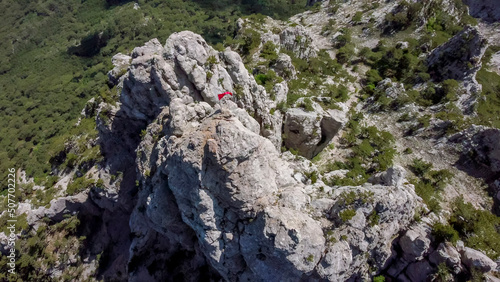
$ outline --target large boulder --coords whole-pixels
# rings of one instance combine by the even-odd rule
[[[472,173],[491,179],[491,187],[496,195],[495,199],[500,200],[500,179],[495,179],[500,171],[500,131],[499,129],[473,125],[473,126],[454,135],[449,138],[450,143],[460,144],[462,148],[462,157],[460,163],[464,170],[469,171],[476,171]]]
[[[477,27],[467,26],[448,41],[442,45],[434,49],[428,57],[427,62],[431,76],[438,81],[442,81],[448,79],[453,79],[461,82],[462,84],[458,93],[458,99],[456,103],[462,110],[465,114],[471,114],[476,100],[476,94],[481,93],[483,87],[475,80],[476,74],[480,69],[482,65],[481,60],[487,47],[487,40],[479,31]]]
[[[304,59],[311,57],[315,57],[318,51],[317,47],[315,45],[311,44],[312,40],[312,36],[308,30],[304,27],[300,25],[286,27],[280,34],[280,42],[281,46],[287,50],[291,51],[299,57],[299,58]]]
[[[281,53],[280,53],[276,62],[272,67],[278,75],[285,78],[285,79],[292,80],[297,78],[297,72],[295,68],[289,55]]]
[[[403,167],[402,167],[398,165],[395,166],[390,168],[383,172],[375,174],[368,179],[369,182],[374,184],[378,184],[390,186],[398,186],[396,187],[403,185],[404,181],[405,181],[406,171]]]
[[[410,281],[415,282],[420,282],[429,281],[427,280],[429,276],[433,271],[432,267],[430,265],[427,260],[422,260],[417,262],[416,262],[409,265],[405,272]]]
[[[488,272],[497,268],[497,263],[481,252],[477,250],[467,247],[465,247],[461,253],[462,255],[461,259],[463,264],[469,268],[470,270],[475,269],[479,270],[483,272]]]
[[[500,7],[496,0],[464,0],[464,3],[469,6],[469,13],[474,17],[480,18],[487,22],[491,22],[500,21]]]
[[[299,154],[309,159],[313,157],[326,147],[331,140],[347,122],[345,112],[338,110],[323,110],[316,102],[312,102],[313,111],[309,111],[303,108],[289,108],[285,114],[284,127],[284,133],[286,137],[284,141],[287,148],[291,148],[297,150]],[[304,99],[299,99],[296,104],[299,105],[303,103]]]
[[[413,227],[406,232],[400,239],[399,244],[403,252],[404,252],[403,257],[406,261],[413,261],[422,259],[427,253],[429,249],[431,241],[429,237],[430,237],[430,229],[422,223]]]
[[[480,33],[477,27],[467,26],[447,42],[433,50],[427,59],[427,63],[430,73],[439,80],[451,79],[460,80],[470,79],[474,78],[476,73],[481,67],[481,59],[487,47],[487,40]]]
[[[429,261],[435,265],[440,265],[438,264],[444,263],[456,274],[460,273],[462,270],[460,253],[457,250],[451,243],[447,242],[445,243],[441,243],[436,250],[429,257]]]

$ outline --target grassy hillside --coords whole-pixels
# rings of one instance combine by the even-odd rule
[[[55,0],[47,1],[7,0],[0,2],[0,11],[3,23],[0,30],[0,171],[6,172],[9,167],[23,168],[41,184],[51,169],[50,159],[64,148],[64,142],[72,135],[88,132],[94,125],[90,122],[83,122],[84,126],[73,128],[86,101],[110,90],[106,84],[106,73],[111,67],[111,57],[118,52],[129,52],[134,48],[155,37],[164,42],[172,32],[188,30],[202,34],[208,42],[215,44],[234,34],[236,18],[253,13],[261,13],[280,18],[284,18],[305,9],[306,0],[294,1],[258,1],[250,0],[228,1],[203,0],[191,1],[177,1],[139,0],[139,9],[132,9],[135,2],[114,0]],[[7,173],[2,173],[0,179],[3,183]]]

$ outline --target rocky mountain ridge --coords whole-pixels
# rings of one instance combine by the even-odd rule
[[[57,198],[50,202],[50,207],[26,208],[28,224],[37,229],[45,216],[58,223],[67,214],[83,214],[96,233],[87,239],[86,277],[92,277],[91,270],[101,269],[98,275],[105,280],[156,281],[181,279],[192,281],[202,279],[268,281],[294,280],[331,281],[368,280],[379,274],[400,281],[423,281],[428,278],[437,279],[436,271],[443,263],[457,277],[467,276],[475,269],[485,272],[492,282],[499,265],[481,252],[465,246],[463,242],[438,242],[433,227],[436,223],[446,223],[445,217],[431,213],[421,197],[416,194],[410,172],[397,164],[373,175],[362,185],[336,185],[327,180],[347,174],[341,168],[325,173],[312,158],[337,145],[350,129],[354,109],[361,112],[368,103],[379,103],[369,99],[356,105],[354,93],[344,102],[336,102],[333,108],[325,108],[321,95],[298,98],[289,108],[281,107],[290,95],[292,82],[300,73],[292,60],[316,58],[324,47],[334,45],[314,26],[299,23],[316,17],[311,11],[293,18],[293,24],[266,19],[263,28],[277,29],[261,33],[257,48],[242,57],[231,48],[217,50],[207,44],[200,35],[187,31],[172,34],[163,46],[156,38],[135,49],[129,55],[119,54],[112,58],[115,68],[109,72],[110,83],[116,85],[119,92],[119,101],[110,103],[93,100],[82,114],[89,115],[95,109],[99,140],[106,163],[88,171],[85,176],[105,180],[103,187],[94,186],[77,195]],[[444,77],[458,79],[468,95],[482,91],[474,77],[481,66],[486,43],[474,26],[468,28],[428,54],[428,61]],[[450,146],[459,143],[464,147],[463,154],[478,155],[475,159],[489,168],[486,183],[498,183],[498,129],[473,127],[444,140]],[[266,42],[272,42],[279,54],[275,63],[267,66],[280,77],[270,88],[255,76],[246,66],[265,61],[261,58]],[[406,95],[410,90],[388,78],[377,83],[376,88],[392,100]],[[359,76],[352,81],[346,78],[325,77],[336,85],[344,82],[353,93],[362,89]],[[443,58],[442,53],[449,54],[470,42],[471,54]],[[383,23],[383,13],[395,8],[396,3],[388,3],[375,11],[380,14],[376,21]],[[240,37],[255,22],[240,20]],[[219,102],[216,94],[230,90],[234,95]],[[96,254],[105,250],[107,263],[97,264]],[[317,13],[326,14],[329,7],[326,1]],[[349,11],[348,2],[340,8],[342,16]],[[110,178],[120,172],[119,183]],[[53,278],[61,274],[56,270],[52,270]],[[500,184],[495,193],[499,201]],[[350,23],[350,17],[338,21]],[[331,49],[327,56],[337,55]],[[424,128],[417,134],[428,134]],[[471,61],[472,68],[463,63]],[[342,152],[335,147],[331,152]]]

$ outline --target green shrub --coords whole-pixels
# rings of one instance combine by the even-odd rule
[[[268,93],[270,93],[272,89],[275,84],[280,82],[284,80],[281,77],[277,76],[275,72],[273,70],[269,70],[264,74],[257,74],[255,77],[256,82],[260,85],[263,85]]]
[[[474,122],[476,124],[481,124],[495,127],[500,128],[500,119],[497,117],[500,116],[500,76],[496,73],[487,71],[485,66],[483,63],[483,68],[477,73],[476,78],[478,82],[482,85],[482,99],[478,99],[478,102],[476,110],[478,117]]]
[[[454,245],[459,239],[459,235],[457,231],[453,229],[453,227],[447,224],[438,223],[433,224],[432,231],[433,236],[435,236],[437,242],[446,242],[444,241],[452,242]]]
[[[361,22],[362,17],[363,13],[362,11],[357,11],[353,17],[352,20],[354,23],[358,23]]]
[[[369,215],[368,220],[371,227],[372,227],[378,224],[380,220],[380,217],[376,211],[374,211]]]
[[[339,214],[340,219],[344,222],[350,221],[349,220],[356,215],[356,211],[352,209],[348,209],[341,211]]]
[[[240,45],[240,49],[243,54],[245,55],[249,55],[260,45],[261,41],[261,36],[259,32],[253,29],[248,28],[243,31],[242,31],[240,35],[242,44]]]
[[[75,179],[68,184],[66,192],[69,195],[73,195],[85,190],[86,189],[91,187],[95,185],[95,181],[92,179],[88,179],[84,177],[79,177]]]
[[[410,168],[417,176],[422,177],[428,173],[432,167],[432,164],[424,161],[421,159],[415,159],[414,158],[413,163],[410,167]]]
[[[70,153],[66,155],[65,165],[66,167],[72,169],[76,166],[78,160],[78,156],[76,154]]]
[[[385,277],[382,275],[377,276],[373,277],[373,282],[385,282]]]
[[[449,220],[450,224],[458,233],[467,246],[484,251],[490,258],[495,259],[500,256],[500,234],[498,231],[500,227],[500,218],[489,211],[476,209],[469,203],[465,203],[462,197],[459,197],[454,203],[453,213]]]
[[[337,48],[339,48],[343,47],[348,44],[351,43],[352,37],[352,32],[348,28],[344,28],[342,29],[341,30],[341,35],[337,36],[336,39],[337,45],[336,43]]]
[[[304,98],[302,104],[301,102],[298,106],[303,108],[307,111],[314,111],[314,109],[312,105],[312,100],[309,98]]]
[[[337,51],[336,57],[337,61],[342,64],[347,63],[354,55],[355,54],[354,49],[354,45],[350,44],[346,44]]]
[[[276,61],[278,59],[278,55],[276,51],[277,47],[277,46],[270,41],[267,41],[263,46],[260,55],[260,57],[264,58],[265,60],[269,62],[268,65],[273,65]]]

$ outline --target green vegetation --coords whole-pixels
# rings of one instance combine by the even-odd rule
[[[310,263],[314,262],[314,255],[311,254],[306,258],[307,262],[311,262]]]
[[[67,191],[66,191],[68,195],[73,195],[85,190],[86,189],[96,185],[96,181],[92,179],[88,179],[83,176],[82,177],[78,177],[70,182],[67,187]]]
[[[348,74],[337,61],[332,59],[326,50],[321,50],[316,57],[312,57],[307,60],[298,58],[292,52],[286,51],[284,52],[292,58],[292,63],[298,72],[298,76],[297,79],[289,81],[289,92],[287,96],[287,105],[290,106],[294,104],[300,97],[310,96],[328,97],[332,99],[328,102],[322,102],[324,107],[334,107],[335,102],[346,101],[348,98],[346,86],[337,86],[325,83],[326,77],[331,76],[335,77],[335,79],[348,78]]]
[[[490,258],[495,259],[500,256],[500,234],[498,231],[500,227],[500,218],[489,211],[476,209],[469,203],[465,203],[462,198],[458,198],[454,204],[453,213],[449,221],[450,225],[459,233],[461,239],[464,241],[467,246],[484,251]]]
[[[375,210],[369,215],[368,220],[371,227],[372,227],[378,224],[380,220],[380,217],[376,211]]]
[[[312,100],[309,98],[304,98],[302,102],[298,106],[303,108],[307,111],[314,111],[314,109],[312,105]]]
[[[388,13],[385,18],[386,25],[385,32],[388,33],[395,31],[399,31],[404,30],[415,24],[418,17],[418,14],[421,10],[423,6],[421,2],[410,3],[406,1],[402,1],[396,8],[393,13]]]
[[[338,185],[342,186],[349,185],[359,185],[366,182],[369,177],[374,173],[384,171],[391,166],[396,151],[393,147],[394,141],[394,137],[388,132],[378,130],[375,126],[363,127],[359,124],[363,114],[354,113],[346,126],[347,130],[341,141],[349,148],[351,148],[352,152],[346,162],[335,162],[327,164],[326,170],[329,171],[341,169],[347,169],[349,171],[344,178],[334,178],[330,181],[326,180],[328,185]]]
[[[45,221],[48,225],[42,224],[37,231],[29,230],[27,225],[19,227],[23,230],[21,238],[16,241],[16,255],[17,259],[16,266],[17,278],[22,278],[29,281],[47,281],[51,280],[50,274],[46,269],[55,268],[61,268],[66,281],[71,281],[80,278],[83,268],[81,267],[82,259],[79,254],[79,248],[85,242],[85,237],[78,237],[78,229],[80,222],[77,216],[72,216],[66,215],[64,219],[57,223],[51,223],[48,219]],[[4,255],[0,261],[0,267],[7,270],[7,259]],[[76,254],[75,260],[75,264],[68,265],[67,262],[71,254]],[[1,281],[7,281],[7,272],[0,274]],[[62,262],[64,266],[60,264]]]
[[[259,85],[263,85],[265,87],[266,91],[272,95],[271,91],[275,84],[280,82],[284,80],[276,74],[273,70],[269,70],[264,74],[259,74],[255,75],[255,79],[256,81]]]
[[[377,276],[373,277],[373,282],[385,282],[385,277],[382,275]]]
[[[453,277],[449,268],[447,267],[445,262],[443,262],[438,265],[438,269],[436,275],[437,276],[436,279],[438,281],[450,281],[450,277],[451,279]]]
[[[441,242],[448,241],[453,243],[454,245],[459,239],[459,235],[457,231],[453,229],[453,227],[447,224],[443,224],[438,222],[433,225],[432,229],[432,233],[435,237],[437,242]]]
[[[489,211],[476,209],[469,203],[465,203],[462,197],[455,199],[452,210],[452,214],[447,224],[438,223],[434,224],[432,233],[436,238],[438,242],[448,241],[454,243],[459,239],[463,241],[466,246],[484,251],[491,259],[497,259],[500,255],[500,234],[498,231],[500,227],[500,218]]]
[[[500,76],[494,72],[490,72],[486,70],[483,63],[483,68],[477,73],[476,78],[478,82],[482,85],[482,93],[483,99],[478,99],[478,103],[476,109],[478,117],[473,123],[480,124],[500,128],[500,119],[498,118],[500,115]]]
[[[410,181],[415,187],[415,191],[425,202],[431,211],[438,212],[441,210],[440,202],[441,200],[441,193],[447,183],[453,176],[453,175],[450,171],[445,169],[439,170],[432,170],[432,164],[421,160],[422,159],[414,159],[412,165],[410,165],[410,170],[418,177]]]
[[[267,41],[263,46],[260,55],[260,57],[264,58],[268,63],[268,67],[270,65],[276,64],[275,63],[278,58],[278,55],[276,51],[277,47],[277,46],[270,41]]]
[[[353,217],[356,215],[356,211],[352,209],[347,209],[340,212],[339,215],[342,221],[345,222],[349,221]]]

